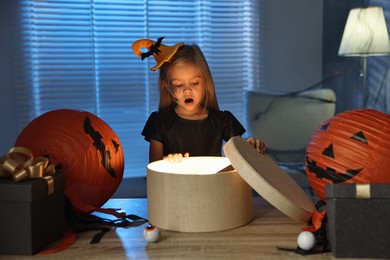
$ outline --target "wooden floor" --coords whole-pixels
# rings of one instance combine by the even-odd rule
[[[226,231],[203,233],[185,233],[162,230],[162,235],[158,243],[147,243],[143,237],[143,230],[146,224],[124,228],[113,229],[107,232],[98,244],[89,244],[96,231],[91,231],[80,233],[75,244],[61,252],[43,256],[5,256],[0,255],[0,259],[67,259],[71,260],[76,259],[186,259],[305,259],[334,259],[332,253],[303,256],[290,252],[278,250],[277,247],[295,248],[297,237],[304,225],[292,220],[259,197],[255,197],[253,202],[254,216],[253,221],[244,226]],[[127,214],[135,214],[147,218],[147,199],[111,199],[104,207],[124,208]]]

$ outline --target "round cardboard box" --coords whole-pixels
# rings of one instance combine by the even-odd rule
[[[232,167],[224,168],[230,165],[230,161],[225,157],[201,157],[194,157],[184,158],[182,162],[174,163],[162,160],[151,163],[147,166],[147,185],[148,207],[148,218],[150,223],[162,229],[183,232],[206,232],[226,230],[245,225],[252,220],[252,189]]]

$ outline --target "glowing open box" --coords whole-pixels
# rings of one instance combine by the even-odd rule
[[[235,228],[246,224],[252,220],[252,188],[281,211],[296,220],[306,223],[309,219],[315,207],[310,199],[294,180],[267,156],[260,154],[244,140],[238,136],[230,139],[224,147],[227,157],[193,157],[185,158],[181,163],[172,163],[164,161],[153,162],[147,166],[147,180],[148,214],[150,223],[162,229],[186,232],[204,232],[217,231]],[[234,168],[218,172],[218,169],[222,169],[231,163]]]

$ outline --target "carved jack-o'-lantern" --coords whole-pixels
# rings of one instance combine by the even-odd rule
[[[314,134],[311,138],[306,151],[306,173],[309,181],[314,191],[319,198],[325,201],[324,190],[325,185],[336,183],[362,183],[379,184],[390,183],[390,115],[371,109],[362,109],[360,110],[351,110],[336,115],[323,123],[323,124]]]
[[[16,145],[25,147],[31,150],[34,156],[47,156],[52,164],[59,168],[64,172],[66,180],[65,191],[66,196],[70,199],[75,212],[83,214],[88,214],[102,206],[112,195],[118,187],[123,177],[124,165],[124,160],[122,148],[119,140],[114,131],[102,120],[98,117],[88,112],[68,109],[61,109],[48,112],[36,118],[30,122],[17,138]]]

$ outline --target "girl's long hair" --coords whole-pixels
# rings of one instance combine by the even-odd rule
[[[205,109],[219,110],[219,108],[212,77],[208,64],[200,48],[195,44],[191,45],[183,45],[172,58],[170,62],[166,63],[160,68],[159,81],[160,97],[159,110],[170,107],[175,107],[176,105],[174,98],[169,91],[167,87],[164,86],[164,81],[168,82],[169,78],[168,77],[170,69],[174,66],[180,64],[190,64],[197,67],[201,74],[203,85],[203,99],[201,104]]]

